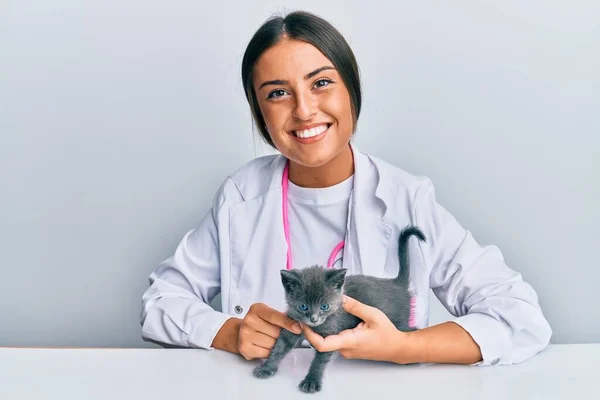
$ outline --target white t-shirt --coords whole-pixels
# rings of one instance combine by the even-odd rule
[[[329,258],[334,249],[342,240],[346,240],[350,196],[353,188],[353,175],[341,183],[325,188],[306,188],[298,186],[289,181],[288,192],[288,213],[293,265],[294,269],[300,269],[315,265],[326,267]],[[343,248],[335,258],[334,268],[341,268],[342,262]]]

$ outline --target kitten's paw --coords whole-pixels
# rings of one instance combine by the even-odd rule
[[[258,378],[263,379],[264,379],[268,378],[272,376],[277,372],[277,368],[271,367],[267,367],[263,365],[260,365],[253,370],[253,375]]]
[[[306,377],[299,385],[300,390],[306,393],[313,393],[317,392],[321,390],[322,385],[321,381],[312,378]]]

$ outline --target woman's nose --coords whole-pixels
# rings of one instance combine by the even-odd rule
[[[310,120],[316,113],[316,104],[315,100],[311,94],[297,94],[295,107],[293,111],[293,116],[298,119],[303,120]]]
[[[316,314],[312,314],[310,317],[310,321],[313,323],[317,322],[318,320],[318,315]]]

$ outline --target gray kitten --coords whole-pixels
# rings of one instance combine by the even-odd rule
[[[409,238],[414,235],[422,241],[426,240],[421,230],[413,226],[408,226],[400,233],[398,250],[399,262],[399,272],[396,278],[386,279],[363,275],[346,276],[347,269],[327,269],[317,266],[292,271],[280,270],[288,308],[287,314],[290,318],[310,326],[312,330],[324,337],[338,333],[343,330],[355,328],[362,320],[342,309],[342,295],[345,294],[365,304],[380,309],[400,331],[410,331],[416,329],[409,326],[411,295],[409,291],[410,272],[407,245]],[[274,346],[265,362],[254,369],[253,374],[259,378],[268,378],[276,373],[280,362],[303,338],[303,334],[295,334],[283,328]],[[321,390],[324,369],[334,353],[317,351],[306,376],[299,386],[303,392],[313,393]]]

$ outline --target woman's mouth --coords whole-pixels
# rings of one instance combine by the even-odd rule
[[[291,131],[293,137],[294,137],[299,141],[305,143],[311,143],[321,139],[329,129],[329,127],[333,124],[329,123],[326,123],[315,126],[308,129],[304,129]]]

